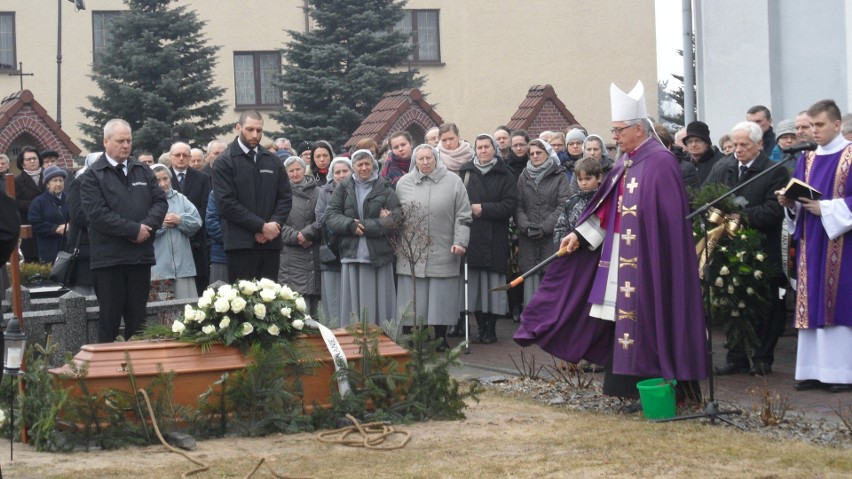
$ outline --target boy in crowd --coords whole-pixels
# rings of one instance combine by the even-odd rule
[[[597,159],[589,157],[585,157],[575,164],[574,172],[578,181],[580,192],[574,195],[567,201],[554,229],[554,242],[558,245],[564,237],[574,229],[577,220],[585,209],[589,201],[597,190],[602,179],[602,167]]]

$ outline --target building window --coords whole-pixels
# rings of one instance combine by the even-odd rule
[[[17,65],[15,45],[15,13],[0,12],[0,70],[17,70]]]
[[[112,26],[114,20],[120,16],[124,12],[120,11],[92,11],[93,37],[93,65],[97,65],[101,63],[107,46],[111,40]]]
[[[282,97],[279,89],[275,83],[276,78],[281,72],[281,54],[277,51],[266,51],[262,52],[234,52],[234,63],[236,102],[236,107],[279,107],[282,103]]]
[[[416,10],[406,9],[404,18],[395,26],[397,30],[409,35],[414,48],[410,59],[412,63],[441,63],[440,48],[439,10]]]

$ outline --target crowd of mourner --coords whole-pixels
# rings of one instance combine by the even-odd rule
[[[542,285],[546,269],[528,277],[521,288],[491,292],[551,256],[563,245],[573,251],[572,232],[580,234],[578,249],[594,243],[581,227],[607,197],[596,192],[623,173],[620,194],[634,193],[625,172],[646,141],[661,143],[667,159],[681,174],[674,184],[684,192],[712,183],[736,187],[780,161],[792,145],[816,141],[818,157],[844,151],[852,134],[852,120],[830,103],[802,111],[796,117],[778,122],[764,106],[749,108],[737,125],[714,125],[717,137],[699,120],[676,132],[613,115],[611,132],[589,132],[580,124],[534,136],[502,126],[477,135],[448,122],[426,132],[421,145],[406,131],[393,132],[380,144],[366,138],[347,151],[318,138],[292,145],[286,137],[262,144],[263,117],[255,111],[243,112],[235,129],[238,136],[229,143],[213,140],[202,150],[178,141],[164,155],[132,150],[132,130],[124,120],[112,120],[104,126],[104,152],[90,153],[79,170],[56,165],[58,153],[25,146],[17,157],[16,202],[22,223],[32,225],[33,239],[22,240],[21,251],[27,262],[53,263],[59,251],[79,251],[78,264],[66,286],[84,295],[97,295],[100,306],[99,341],[114,341],[123,319],[125,338],[140,331],[153,283],[166,284],[176,299],[196,298],[213,282],[268,277],[304,295],[311,316],[332,327],[344,327],[363,318],[382,327],[399,320],[406,329],[417,323],[431,326],[445,350],[448,337],[464,336],[465,312],[470,312],[472,342],[486,344],[497,341],[497,321],[526,321],[524,310]],[[762,247],[774,268],[764,279],[780,291],[789,288],[786,249],[811,234],[809,228],[826,228],[830,241],[847,233],[851,220],[831,201],[834,176],[824,181],[823,201],[792,201],[778,195],[792,174],[815,185],[807,152],[801,158],[758,178],[737,194],[747,201],[743,214],[746,225],[763,233]],[[732,348],[716,373],[766,375],[772,371],[774,347],[788,320],[783,295],[773,296],[770,309],[757,326],[760,345],[749,354]],[[850,390],[849,347],[852,335],[846,331],[842,371],[834,378],[797,369],[797,389],[828,387],[837,392]],[[838,312],[850,296],[844,266],[839,264],[841,293],[834,290]],[[413,260],[400,242],[413,237],[422,251]],[[827,268],[824,254],[799,268]],[[635,146],[627,141],[634,129],[647,132]],[[627,351],[632,339],[626,335],[614,349]],[[0,154],[0,174],[8,171],[9,158]],[[825,227],[827,212],[832,207],[838,219]],[[822,343],[814,343],[807,354],[819,355]],[[817,221],[796,223],[808,211]],[[828,291],[804,291],[823,298]],[[607,214],[594,218],[603,227]]]

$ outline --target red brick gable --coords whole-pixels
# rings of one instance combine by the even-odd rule
[[[507,126],[512,131],[520,129],[526,130],[531,138],[536,137],[543,131],[564,131],[569,125],[579,123],[574,116],[556,95],[552,85],[536,85],[530,88],[526,97],[519,106],[517,111],[513,114]]]
[[[415,127],[425,133],[428,129],[441,125],[443,120],[423,97],[419,89],[403,90],[386,93],[345,144],[344,148],[350,148],[363,139],[373,139],[379,146],[392,133]]]
[[[80,154],[81,150],[70,138],[35,99],[30,90],[22,90],[6,97],[0,103],[0,152],[6,152],[17,138],[24,134],[28,134],[37,140],[38,144],[34,145],[39,151],[48,150],[56,150],[59,154],[59,165],[65,167],[73,167],[73,159]],[[15,159],[11,158],[14,165]]]

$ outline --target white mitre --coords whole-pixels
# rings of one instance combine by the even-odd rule
[[[644,87],[641,81],[638,81],[631,92],[629,94],[625,93],[612,82],[610,87],[612,121],[626,121],[638,119],[643,119],[648,117],[644,95]]]

